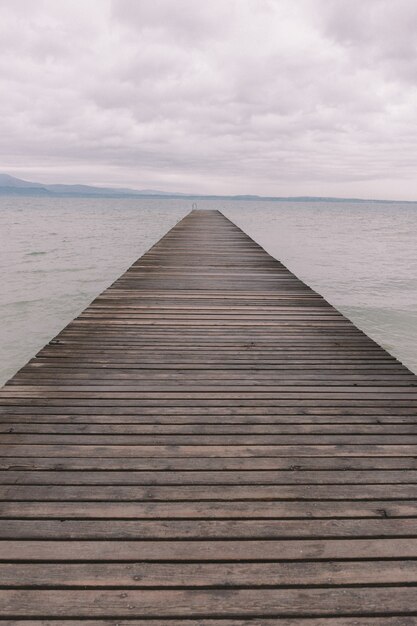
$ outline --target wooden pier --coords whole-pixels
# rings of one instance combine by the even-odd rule
[[[179,223],[9,381],[1,392],[0,529],[0,625],[168,626],[404,626],[417,625],[417,378],[217,211],[194,211]]]

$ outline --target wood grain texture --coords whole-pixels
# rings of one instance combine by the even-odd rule
[[[417,626],[417,378],[218,211],[193,211],[170,231],[8,382],[0,394],[0,624],[4,626],[75,625],[116,626]]]

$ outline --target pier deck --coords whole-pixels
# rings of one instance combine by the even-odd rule
[[[176,626],[259,626],[267,624],[314,626],[408,626],[417,624],[417,378],[217,211],[194,211],[178,224],[9,381],[1,393],[0,528],[0,623],[30,626],[62,624]]]

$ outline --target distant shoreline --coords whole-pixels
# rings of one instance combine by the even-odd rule
[[[17,196],[55,198],[71,197],[76,198],[123,198],[168,199],[207,200],[252,201],[261,202],[267,201],[272,202],[308,202],[355,203],[403,203],[412,204],[417,202],[417,200],[398,200],[330,197],[314,196],[264,196],[253,194],[241,194],[229,195],[184,193],[158,190],[147,188],[143,189],[103,187],[81,184],[48,184],[20,179],[5,173],[0,173],[0,196],[6,196],[13,197]]]
[[[161,200],[170,199],[193,200],[221,200],[238,201],[299,202],[321,202],[344,203],[380,203],[416,204],[417,200],[396,200],[356,198],[323,197],[311,196],[294,196],[284,197],[268,196],[246,195],[217,195],[179,194],[163,192],[164,193],[120,192],[113,190],[98,192],[94,191],[74,192],[62,192],[52,191],[41,188],[0,187],[0,197],[32,197],[55,198],[81,198],[100,199],[111,198],[122,199],[126,198],[131,199],[157,199]]]

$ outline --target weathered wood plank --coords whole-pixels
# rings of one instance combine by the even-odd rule
[[[0,539],[92,539],[127,539],[131,540],[150,539],[267,539],[276,539],[313,538],[318,539],[357,538],[417,537],[417,525],[414,519],[381,518],[377,519],[290,520],[270,520],[266,521],[254,520],[195,520],[141,521],[111,520],[107,521],[97,520],[88,521],[82,520],[0,520]]]
[[[337,477],[343,475],[346,482],[356,482],[347,480],[353,475],[359,476],[368,470],[372,470],[377,483],[380,471],[396,472],[395,470],[409,471],[417,469],[417,458],[410,456],[332,456],[275,456],[221,457],[221,470],[217,470],[220,461],[215,457],[87,457],[44,457],[40,456],[24,457],[8,457],[0,458],[0,471],[7,472],[48,471],[56,471],[60,473],[68,471],[123,471],[126,477],[128,473],[137,471],[151,473],[157,481],[158,473],[164,471],[174,478],[174,471],[186,471],[198,481],[198,472],[208,471],[213,472],[218,471],[229,472],[236,471],[275,471],[294,476],[292,482],[297,482],[297,477],[308,474],[310,482],[320,482],[321,473],[330,470],[334,482],[338,482]]]
[[[259,586],[274,587],[335,585],[398,584],[417,584],[417,560],[395,561],[347,561],[328,562],[254,562],[238,563],[234,562],[222,563],[158,563],[152,562],[124,563],[0,563],[0,576],[4,587],[24,588],[55,587],[58,580],[61,587],[126,587],[135,588],[158,587],[228,587],[251,586],[255,583]]]
[[[208,471],[200,470],[196,463],[193,470],[183,471],[168,470],[138,471],[133,470],[125,471],[109,470],[81,471],[67,471],[62,468],[58,471],[38,470],[0,470],[0,485],[134,485],[138,486],[149,485],[260,485],[290,485],[294,484],[309,485],[330,485],[345,484],[354,485],[381,484],[385,485],[408,484],[417,484],[417,470],[396,470],[387,471],[374,469],[369,471],[364,470],[358,471],[345,469],[328,471],[322,470],[280,470],[273,472],[266,470],[253,471],[249,470],[237,471],[230,470],[216,471]]]
[[[114,615],[125,617],[135,616],[140,618],[163,617],[170,619],[180,617],[205,617],[209,615],[233,618],[246,617],[302,617],[343,615],[347,616],[394,615],[413,615],[416,595],[415,587],[390,587],[334,588],[330,594],[328,589],[250,589],[238,590],[225,588],[213,590],[135,590],[127,589],[122,592],[118,590],[23,590],[18,593],[20,603],[16,603],[17,592],[8,590],[0,590],[0,616],[8,617],[25,616],[42,617],[47,614],[57,617],[96,617]]]
[[[169,626],[205,626],[417,626],[417,617],[397,615],[393,617],[328,617],[324,616],[316,619],[307,617],[284,618],[262,617],[260,620],[256,618],[242,619],[210,619],[201,618],[197,620],[191,619],[175,619],[163,620],[150,618],[143,619],[117,619],[117,626]],[[62,626],[62,620],[23,620],[11,620],[0,620],[4,626]],[[65,624],[75,625],[82,624],[86,626],[115,626],[114,620],[98,620],[78,617],[74,620],[65,617]]]
[[[349,485],[331,484],[333,485],[255,485],[205,485],[204,489],[198,485],[143,486],[111,485],[79,485],[75,486],[61,485],[0,485],[0,501],[36,500],[87,501],[157,501],[218,500],[233,501],[250,500],[254,502],[262,502],[286,500],[382,500],[417,500],[417,484],[394,484],[389,486],[369,484]]]
[[[257,445],[234,445],[226,446],[204,445],[200,446],[196,445],[138,445],[134,446],[128,445],[121,446],[113,445],[73,445],[67,444],[33,445],[21,444],[0,445],[0,457],[14,457],[18,455],[24,458],[35,456],[59,458],[63,456],[68,457],[129,458],[160,457],[170,458],[183,457],[210,457],[214,458],[243,457],[298,457],[303,456],[312,457],[316,456],[345,457],[384,456],[417,458],[417,445],[380,444],[362,445],[358,443],[351,445],[341,443],[334,445],[299,445],[295,444],[291,446],[279,445],[275,446]]]
[[[154,502],[150,501],[136,502],[60,501],[12,501],[2,502],[0,506],[0,515],[2,519],[132,519],[136,520],[145,519],[307,519],[330,519],[353,518],[382,519],[391,518],[417,518],[417,500],[382,500],[364,501],[360,500],[326,501],[271,501],[259,503],[255,506],[253,501],[204,501]]]

